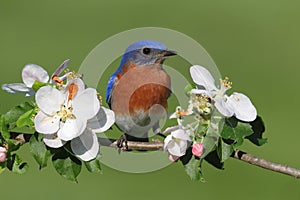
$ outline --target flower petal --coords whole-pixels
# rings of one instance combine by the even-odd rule
[[[35,93],[33,89],[26,86],[25,84],[21,83],[13,83],[11,84],[3,84],[2,87],[3,90],[9,93],[15,94],[18,93],[24,93],[31,94],[31,96]]]
[[[74,96],[75,99],[77,95],[78,97],[84,90],[85,92],[85,85],[82,79],[78,78],[75,78],[68,82],[68,84],[66,88],[67,91],[69,87],[68,86],[72,85],[70,84],[75,84],[78,88],[78,90],[76,94]]]
[[[168,150],[168,146],[171,141],[172,143],[172,137],[173,136],[169,135],[164,139],[164,151],[167,151]]]
[[[44,113],[41,111],[39,111],[35,117],[34,122],[35,128],[37,132],[45,134],[52,134],[57,132],[59,128],[59,119],[56,115],[54,116],[49,116]]]
[[[257,112],[256,109],[249,98],[245,95],[240,93],[233,93],[228,99],[228,103],[232,108],[236,117],[241,120],[244,121],[250,122],[255,120],[257,116]]]
[[[61,126],[57,134],[60,139],[67,141],[69,141],[81,135],[86,127],[86,121],[82,121],[81,119],[67,119],[65,123],[61,123]]]
[[[178,130],[173,131],[171,134],[172,137],[177,138],[181,140],[191,141],[190,137],[188,133],[187,131],[186,133],[186,131],[182,129],[178,129]]]
[[[115,120],[115,115],[113,111],[104,107],[100,107],[100,108],[96,116],[89,120],[88,119],[87,126],[87,127],[92,129],[93,131],[98,133],[103,132],[107,130],[114,124]]]
[[[95,133],[88,129],[85,129],[85,131],[79,137],[75,138],[71,141],[71,148],[74,154],[78,157],[84,161],[89,161],[95,158],[96,158],[97,155],[99,151],[99,146],[98,139]]]
[[[163,132],[163,134],[169,133],[182,128],[182,126],[178,125],[176,126],[167,127]]]
[[[193,94],[197,94],[204,95],[202,94],[207,95],[210,97],[212,97],[212,96],[209,92],[209,91],[202,89],[193,89],[189,92]]]
[[[169,153],[168,157],[171,162],[175,162],[181,157],[179,156],[175,156]]]
[[[32,87],[33,83],[36,81],[42,82],[44,83],[48,82],[49,78],[49,76],[46,70],[39,66],[35,64],[28,64],[23,68],[22,73],[22,79],[26,86],[28,87]]]
[[[233,116],[234,112],[231,107],[228,103],[229,102],[225,102],[225,100],[221,97],[217,98],[214,98],[215,102],[214,104],[217,109],[222,115],[226,117],[230,117]]]
[[[76,97],[75,97],[73,101],[73,105],[74,111],[73,110],[74,115],[78,118],[86,119],[87,120],[93,118],[98,112],[100,108],[100,103],[97,97],[97,91],[94,89],[92,88],[88,88],[85,90],[80,94]]]
[[[207,90],[211,91],[212,90],[217,90],[217,89],[215,85],[215,81],[211,74],[207,69],[203,67],[198,65],[195,65],[190,68],[190,73],[193,80],[196,84],[202,86]]]
[[[36,94],[36,102],[39,108],[44,112],[49,115],[53,115],[58,111],[60,110],[60,106],[64,103],[66,96],[60,91],[50,86],[44,86],[39,89]]]
[[[46,134],[48,135],[43,135],[43,142],[48,146],[52,148],[58,148],[63,146],[66,142],[67,141],[64,141],[58,138],[57,135],[58,134]]]
[[[53,78],[55,76],[59,76],[68,66],[70,59],[68,59],[64,61],[55,71],[52,75],[51,78]]]
[[[173,139],[173,141],[169,143],[168,148],[168,152],[173,155],[176,156],[181,156],[185,155],[187,147],[187,141],[182,140],[179,142],[175,142]]]

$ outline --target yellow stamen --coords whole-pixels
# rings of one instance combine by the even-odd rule
[[[225,77],[225,79],[221,81],[224,86],[225,87],[229,89],[232,87],[232,82],[230,82],[228,77]]]

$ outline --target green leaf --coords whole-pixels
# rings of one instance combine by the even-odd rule
[[[34,116],[36,112],[35,113],[35,109],[32,109],[26,112],[22,115],[20,116],[16,122],[16,126],[19,128],[26,126],[28,127],[32,127],[34,126],[33,117]]]
[[[206,136],[203,141],[202,143],[204,147],[204,152],[202,156],[200,157],[203,158],[204,158],[211,152],[215,149],[216,145],[218,139],[215,137],[210,136]]]
[[[8,148],[7,148],[9,152],[17,151],[20,147],[22,145],[20,143],[16,143],[15,144],[16,140],[10,139],[6,141],[8,146]]]
[[[33,155],[34,159],[36,160],[39,165],[40,169],[41,169],[47,166],[47,162],[48,160],[51,156],[51,152],[48,150],[47,149],[43,141],[42,142],[42,138],[41,134],[36,134],[31,137],[29,142],[30,146],[30,151]]]
[[[50,84],[46,83],[35,81],[32,86],[32,88],[36,91],[37,91],[42,87]]]
[[[34,108],[35,107],[31,104],[27,102],[21,104],[17,106],[16,106],[9,111],[4,115],[5,119],[5,123],[9,125],[8,129],[12,129],[16,127],[16,123],[19,118],[25,113],[30,110]]]
[[[28,127],[24,126],[25,127],[16,127],[12,129],[10,129],[10,132],[24,134],[33,134],[37,131],[32,127]]]
[[[0,129],[1,133],[1,134],[4,140],[9,140],[10,136],[10,132],[9,134],[5,120],[5,118],[2,114],[0,120],[1,131]]]
[[[5,170],[6,166],[6,162],[1,162],[0,165],[0,174]]]
[[[222,130],[221,134],[222,138],[227,139],[236,140],[236,136],[234,128],[230,126],[226,123],[225,123]]]
[[[190,160],[185,166],[185,170],[189,177],[193,180],[200,180],[201,178],[201,170],[200,166],[201,160],[199,159],[197,159],[193,156]]]
[[[72,155],[63,148],[59,148],[61,149],[57,149],[55,154],[52,158],[52,162],[54,167],[59,174],[65,178],[71,181],[77,182],[77,176],[80,174],[82,165],[81,161]]]
[[[221,162],[223,162],[229,158],[232,154],[234,150],[233,146],[225,143],[224,141],[220,140],[218,147],[218,153],[219,157],[221,160]]]
[[[202,156],[200,157],[203,158],[209,154],[211,152],[215,150],[216,145],[218,141],[219,136],[217,132],[210,126],[207,131],[206,136],[204,138],[202,143],[204,147],[204,152]]]
[[[13,154],[9,159],[8,157],[7,164],[7,168],[13,172],[17,174],[23,174],[27,171],[28,167],[29,167],[27,163],[22,161],[22,160],[17,154]]]
[[[84,162],[85,166],[89,172],[94,173],[102,173],[100,158],[101,158],[100,154],[98,154],[98,156],[94,159],[90,161],[86,162]]]
[[[189,96],[189,92],[196,87],[194,86],[196,85],[189,84],[184,88],[185,94]]]
[[[238,122],[235,127],[232,127],[227,123],[224,124],[223,129],[221,135],[223,139],[232,140],[234,141],[234,145],[233,145],[235,148],[242,145],[244,138],[252,134],[253,132],[253,131],[250,124],[246,123]]]

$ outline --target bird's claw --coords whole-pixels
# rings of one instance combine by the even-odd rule
[[[122,151],[126,151],[128,150],[128,146],[127,139],[125,135],[122,135],[117,141],[118,152],[120,153]]]

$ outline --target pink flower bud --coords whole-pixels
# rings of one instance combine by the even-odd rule
[[[6,158],[6,154],[7,152],[6,148],[0,146],[0,162],[4,162]]]
[[[193,156],[194,155],[198,157],[202,156],[204,152],[204,147],[202,143],[200,142],[193,144],[192,149]]]

